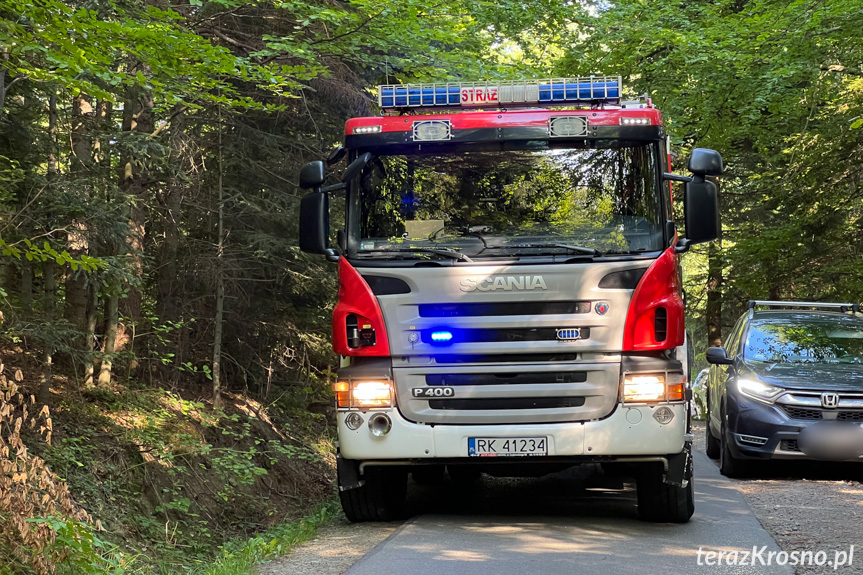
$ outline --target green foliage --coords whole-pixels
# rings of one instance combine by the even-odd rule
[[[224,546],[221,557],[213,564],[196,570],[194,575],[247,575],[252,573],[254,568],[259,562],[285,554],[297,545],[314,537],[318,528],[342,514],[340,508],[336,500],[331,500],[319,507],[307,517],[297,522],[287,523],[268,530],[247,541],[230,542]]]
[[[107,542],[95,534],[93,528],[87,524],[72,520],[49,517],[31,520],[31,522],[48,524],[56,533],[56,538],[51,547],[51,552],[65,558],[58,564],[57,575],[87,574],[92,575],[132,575],[136,557],[124,554],[118,545]]]

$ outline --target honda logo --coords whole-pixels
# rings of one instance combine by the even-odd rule
[[[821,405],[825,408],[834,408],[838,407],[840,399],[839,395],[836,393],[822,393],[820,397]]]

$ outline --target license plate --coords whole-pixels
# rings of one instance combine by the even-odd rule
[[[473,437],[468,439],[468,455],[479,457],[501,457],[524,456],[540,456],[548,454],[548,437],[504,438],[499,437],[491,438]]]

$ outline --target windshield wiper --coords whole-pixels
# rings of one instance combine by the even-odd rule
[[[462,261],[473,262],[467,255],[451,249],[435,249],[429,248],[417,247],[415,248],[379,249],[365,250],[360,250],[358,254],[369,253],[427,253],[441,256],[456,260]]]
[[[482,251],[496,249],[540,248],[554,248],[567,249],[574,252],[593,256],[601,256],[602,254],[598,249],[581,246],[557,243],[540,243],[538,244],[532,243],[530,244],[512,244],[492,246],[485,246]]]

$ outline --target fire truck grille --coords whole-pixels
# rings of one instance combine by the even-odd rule
[[[418,305],[420,317],[470,317],[523,315],[527,316],[540,315],[571,314],[585,314],[591,311],[591,302],[583,301],[548,301],[546,302],[521,302],[487,303],[430,304],[422,304]]]
[[[564,383],[583,382],[587,380],[587,372],[548,372],[544,373],[501,373],[479,374],[429,374],[425,376],[426,384],[431,386],[493,385],[510,384],[553,383]]]
[[[508,355],[509,363],[499,365],[460,365],[443,368],[433,365],[393,368],[396,385],[398,410],[410,421],[438,424],[506,424],[585,421],[599,419],[611,413],[617,404],[620,379],[620,363],[517,364]]]
[[[463,329],[456,331],[454,336],[459,343],[492,343],[515,342],[546,341],[558,341],[558,328],[543,328],[521,329],[517,328],[497,329],[487,329]],[[577,339],[585,340],[590,338],[590,328],[579,329]],[[432,336],[433,330],[425,330],[422,334],[422,341],[427,343],[434,341]]]
[[[433,359],[435,364],[472,364],[495,363],[510,363],[567,362],[573,362],[578,360],[578,354],[572,353],[550,353],[546,354],[434,354]]]
[[[512,410],[535,409],[550,409],[579,407],[584,405],[585,397],[542,397],[540,398],[503,398],[481,399],[435,399],[429,401],[429,408],[436,410]]]

